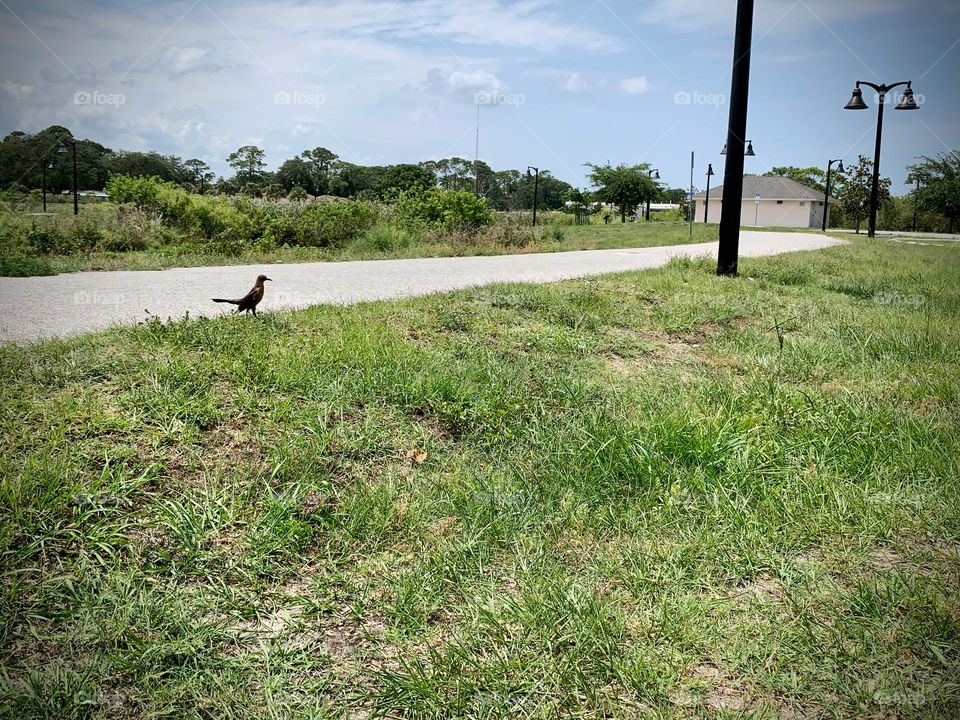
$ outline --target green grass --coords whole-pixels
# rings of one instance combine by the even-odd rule
[[[0,238],[0,276],[22,276],[105,270],[159,270],[175,267],[329,261],[506,254],[686,244],[717,240],[717,227],[694,223],[692,236],[686,223],[652,221],[623,224],[576,226],[551,225],[540,227],[534,232],[527,228],[504,237],[493,228],[484,233],[412,233],[381,223],[346,245],[333,247],[266,247],[251,243],[239,253],[214,241],[199,241],[169,228],[163,228],[163,238],[144,239],[145,249],[106,250],[101,247],[83,252],[37,254],[22,246],[5,246],[12,240]],[[51,222],[65,234],[74,223],[71,204],[50,203],[50,217],[10,211],[0,214],[0,232],[36,222],[40,226]],[[104,230],[106,239],[117,229],[117,206],[107,202],[87,202],[80,207],[79,222]]]
[[[512,254],[619,248],[637,248],[716,241],[717,226],[695,225],[692,237],[685,223],[643,223],[557,227],[561,235],[555,236],[552,228],[543,228],[539,241],[520,247],[489,243],[475,244],[456,236],[431,242],[416,242],[391,249],[378,249],[363,238],[342,248],[291,247],[265,251],[250,251],[237,254],[226,254],[191,245],[172,245],[141,251],[81,254],[49,257],[49,262],[57,273],[90,270],[156,270],[174,267],[192,267],[196,266],[358,260]]]
[[[708,262],[677,260],[665,269],[542,286],[502,285],[400,302],[139,326],[63,341],[0,349],[3,414],[0,537],[3,573],[0,619],[0,718],[267,717],[555,718],[738,717],[950,718],[960,716],[960,446],[960,250],[857,241],[846,247],[742,262],[740,279],[716,278]]]

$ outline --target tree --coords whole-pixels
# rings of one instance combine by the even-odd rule
[[[186,173],[179,157],[175,156],[163,156],[156,152],[122,151],[109,153],[105,158],[105,164],[111,174],[124,175],[135,177],[158,177],[166,181],[175,182],[181,182],[185,180]]]
[[[847,222],[853,222],[858,234],[863,220],[869,216],[871,195],[873,162],[861,154],[855,166],[847,166],[844,173],[838,173],[838,181],[839,187],[836,193],[836,206]],[[879,178],[879,202],[889,198],[889,190],[891,182],[889,178]]]
[[[436,175],[438,186],[452,190],[474,190],[474,163],[459,156],[435,161],[426,161],[419,164]]]
[[[12,132],[0,142],[0,187],[6,187],[14,183],[29,188],[41,188],[44,164],[54,166],[46,171],[47,189],[55,192],[72,188],[72,151],[68,142],[76,140],[78,189],[103,189],[108,178],[107,159],[112,151],[108,148],[89,140],[75,139],[69,129],[55,124],[33,135],[19,131]]]
[[[253,145],[247,145],[239,148],[236,152],[232,153],[227,157],[226,161],[235,171],[235,182],[245,189],[247,185],[258,185],[263,181],[265,151]]]
[[[813,166],[805,168],[801,168],[793,166],[780,166],[773,167],[771,171],[764,173],[764,176],[777,176],[790,178],[806,186],[817,190],[821,193],[825,193],[825,171],[818,167]]]
[[[310,163],[298,156],[287,160],[277,170],[277,180],[288,192],[297,186],[312,194],[317,194],[316,175]]]
[[[312,170],[314,180],[313,184],[317,195],[329,193],[329,181],[331,170],[338,157],[337,155],[328,149],[319,146],[311,150],[307,150],[301,153],[301,158],[306,161]]]
[[[402,191],[417,189],[426,191],[435,185],[435,179],[434,174],[420,165],[410,164],[397,164],[376,169],[371,188],[372,192],[379,198],[383,199]]]
[[[629,166],[623,164],[613,167],[609,162],[604,165],[584,164],[591,169],[588,177],[596,191],[597,196],[601,201],[618,206],[622,222],[626,222],[626,213],[631,212],[641,204],[654,199],[658,192],[658,187],[648,173],[649,165],[645,163]]]
[[[215,176],[212,170],[204,161],[195,158],[188,160],[183,163],[183,168],[187,181],[195,187],[202,193],[205,185],[209,185],[214,180]]]
[[[924,156],[920,157],[921,162],[907,167],[912,177],[920,182],[920,190],[915,200],[921,207],[944,215],[948,221],[948,232],[953,233],[957,220],[960,216],[960,151],[952,151],[948,153],[941,153],[935,158]]]

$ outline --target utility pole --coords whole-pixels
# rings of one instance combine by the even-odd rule
[[[727,138],[728,153],[725,161],[717,272],[718,275],[736,275],[738,263],[739,233],[740,229],[744,162],[744,140],[746,132],[754,0],[738,0]]]
[[[694,151],[691,151],[690,176],[690,185],[688,199],[688,213],[689,237],[692,238],[693,231],[694,209],[693,197],[694,191]]]
[[[476,123],[475,155],[474,171],[475,177],[475,195],[479,197],[479,175],[478,171],[479,153],[479,131],[480,109],[480,105],[479,98],[477,98]]]

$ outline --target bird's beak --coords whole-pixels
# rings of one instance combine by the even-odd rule
[[[272,281],[272,279],[268,277],[264,279],[267,281]]]

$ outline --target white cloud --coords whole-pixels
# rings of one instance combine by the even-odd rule
[[[469,71],[448,71],[438,68],[432,68],[427,73],[425,80],[417,86],[418,90],[437,96],[444,96],[464,99],[473,102],[477,93],[500,93],[506,89],[505,83],[494,73],[487,70],[477,69]]]
[[[573,92],[577,92],[585,90],[588,88],[588,84],[580,72],[575,72],[570,75],[566,81],[564,86],[567,91]]]
[[[621,90],[628,95],[640,95],[645,93],[651,89],[651,85],[646,76],[637,76],[623,79],[620,84]]]
[[[35,87],[28,85],[24,85],[13,82],[9,80],[5,80],[0,86],[5,91],[12,96],[18,99],[23,98],[33,93]]]

